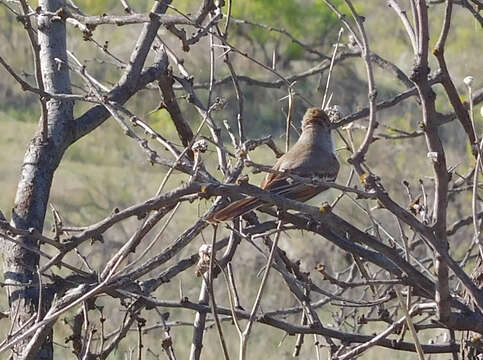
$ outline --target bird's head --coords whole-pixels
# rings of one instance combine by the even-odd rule
[[[325,111],[319,108],[308,108],[303,118],[302,123],[302,131],[309,127],[318,126],[322,126],[323,128],[330,129],[330,125],[331,123],[329,118]]]

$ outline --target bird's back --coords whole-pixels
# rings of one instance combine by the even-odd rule
[[[293,173],[302,176],[330,175],[335,178],[339,170],[339,163],[334,153],[331,136],[330,132],[324,129],[307,129],[300,137],[291,149],[275,163],[274,169],[281,171],[288,170]]]

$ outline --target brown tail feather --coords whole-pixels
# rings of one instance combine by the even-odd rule
[[[258,207],[263,204],[259,199],[252,197],[248,197],[244,199],[242,199],[232,203],[226,207],[211,215],[207,220],[211,222],[223,222],[242,215]]]

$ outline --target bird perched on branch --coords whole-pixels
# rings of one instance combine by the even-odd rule
[[[312,184],[290,178],[289,174],[305,177],[316,177],[326,181],[335,181],[340,166],[336,156],[331,134],[330,126],[331,122],[327,114],[319,108],[309,108],[304,115],[302,123],[302,132],[298,140],[288,152],[278,159],[272,169],[281,172],[285,172],[288,174],[273,173],[268,173],[260,186],[263,190],[268,190],[276,194],[284,196],[289,199],[305,202],[327,189],[327,186]],[[240,216],[265,204],[264,202],[255,197],[251,196],[234,202],[211,215],[207,220],[211,222],[222,222]]]

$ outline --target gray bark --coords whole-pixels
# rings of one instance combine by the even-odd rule
[[[40,128],[28,145],[22,167],[13,210],[11,220],[12,225],[18,228],[27,230],[33,228],[42,232],[44,221],[53,175],[61,159],[67,144],[72,137],[67,124],[73,120],[73,102],[50,99],[47,104],[48,114],[48,131],[47,142],[43,143],[41,137]],[[8,296],[14,331],[38,312],[39,296],[38,286],[39,281],[36,271],[39,261],[39,256],[21,246],[7,242],[3,244],[4,254],[4,275],[7,282],[25,286],[9,288]],[[52,22],[44,16],[39,19],[38,41],[40,46],[40,62],[45,90],[52,93],[71,93],[69,71],[67,66],[66,41],[66,28],[63,22]],[[50,330],[48,335],[38,349],[34,359],[52,359],[53,354],[52,343],[52,334]],[[65,4],[65,0],[42,0],[38,3],[44,10],[55,11]],[[21,357],[21,351],[29,339],[25,339],[14,347],[13,360]],[[34,239],[27,237],[18,238],[27,247],[38,248],[39,244]],[[44,291],[42,302],[45,307],[49,305],[51,296],[48,292]],[[60,63],[55,59],[60,59],[65,64]]]

